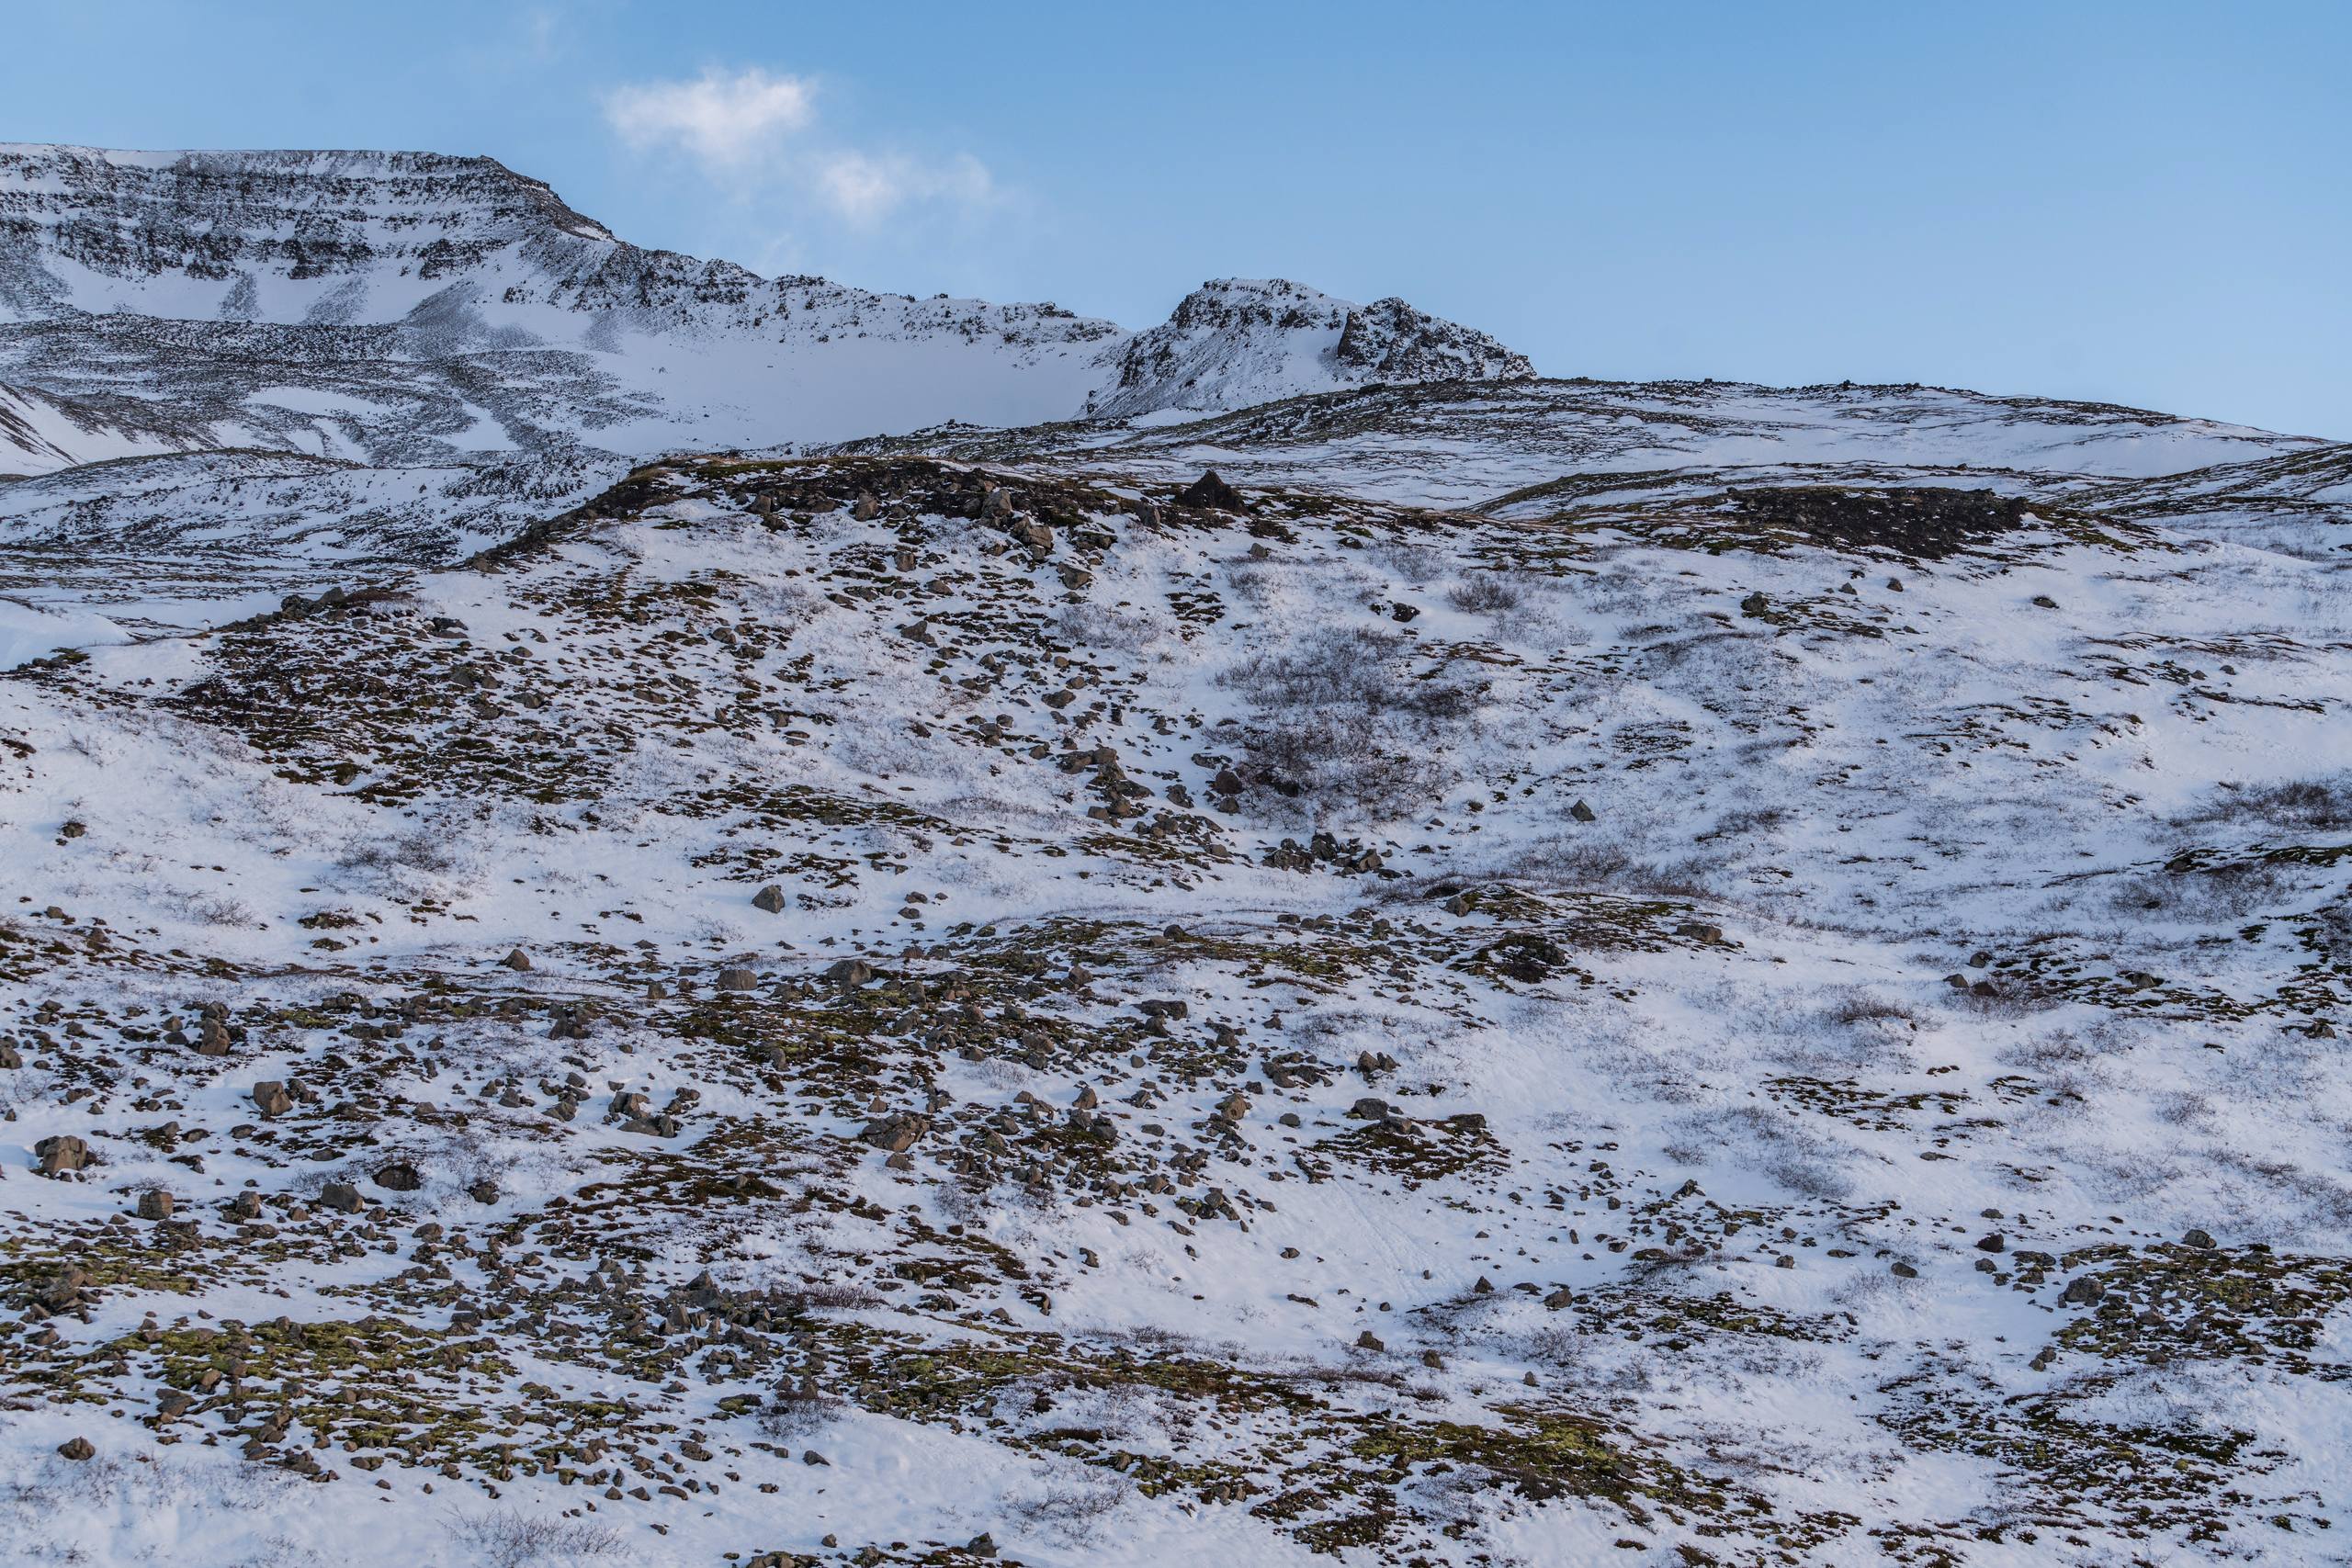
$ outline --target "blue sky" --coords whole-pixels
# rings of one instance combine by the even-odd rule
[[[1288,276],[1359,300],[1391,293],[1495,333],[1558,376],[1914,381],[2115,400],[2352,439],[2352,6],[1889,5],[1020,6],[412,0],[403,6],[175,5],[22,0],[0,51],[0,139],[141,146],[366,146],[488,153],[538,177],[629,240],[881,288],[1042,299],[1144,326],[1209,276]]]

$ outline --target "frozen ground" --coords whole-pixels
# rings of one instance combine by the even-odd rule
[[[475,561],[198,635],[98,643],[0,682],[0,763],[17,902],[0,917],[5,1531],[28,1563],[811,1562],[2337,1562],[2352,1450],[2343,1008],[2352,979],[2352,673],[2338,502],[2305,506],[2290,551],[2212,525],[2213,509],[2310,501],[2276,476],[2168,484],[2143,509],[2147,431],[2110,413],[2071,473],[2030,427],[1900,467],[1857,449],[1828,488],[1767,458],[1742,473],[1498,472],[1475,420],[1410,501],[1488,486],[1484,511],[1419,511],[1338,457],[1217,437],[1247,491],[1174,498],[1198,450],[1061,457],[1042,432],[1022,467],[910,457],[670,460]],[[2327,450],[2202,426],[2188,467]],[[2010,469],[1979,494],[1933,465]]]

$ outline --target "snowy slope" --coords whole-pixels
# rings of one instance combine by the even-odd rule
[[[25,903],[0,914],[1,1153],[0,1529],[63,1560],[439,1565],[495,1562],[1198,1563],[2327,1563],[2352,1496],[2352,1188],[2338,1034],[2352,996],[2352,665],[2340,568],[2071,506],[1918,484],[1668,489],[1482,516],[1252,486],[1238,511],[1187,505],[1159,478],[848,458],[662,464],[482,561],[207,635],[105,648],[0,681],[0,798]]]

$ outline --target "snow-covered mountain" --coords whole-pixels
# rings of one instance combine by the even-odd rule
[[[1114,350],[1114,383],[1089,398],[1088,412],[1114,419],[1170,410],[1210,411],[1250,406],[1304,394],[1368,384],[1527,379],[1534,376],[1530,361],[1482,333],[1434,318],[1393,297],[1361,307],[1285,280],[1225,280],[1208,283],[1181,302],[1168,322],[1128,338]]]
[[[668,448],[836,440],[947,421],[1017,426],[1110,408],[1216,410],[1366,382],[1532,375],[1528,362],[1489,339],[1389,299],[1362,309],[1288,283],[1212,283],[1185,300],[1168,325],[1139,335],[1055,307],[880,294],[806,276],[762,277],[736,265],[635,247],[568,208],[548,186],[485,158],[345,152],[161,153],[0,146],[0,472],[42,473],[76,461],[208,447],[254,446],[390,465],[575,445],[635,458]]]

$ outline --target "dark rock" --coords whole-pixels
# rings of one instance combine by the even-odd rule
[[[57,1446],[56,1452],[69,1461],[81,1461],[92,1459],[96,1452],[95,1447],[85,1438],[77,1436]]]
[[[904,1153],[930,1129],[930,1118],[915,1112],[897,1112],[869,1121],[858,1134],[858,1140],[895,1155]]]
[[[365,1203],[356,1187],[347,1182],[330,1182],[322,1188],[319,1199],[321,1205],[347,1214],[359,1213]]]
[[[1192,484],[1175,493],[1174,501],[1182,505],[1234,512],[1248,511],[1248,502],[1238,491],[1221,479],[1214,469],[1209,469]]]
[[[158,1222],[171,1219],[175,1210],[175,1200],[169,1191],[160,1189],[151,1189],[141,1193],[137,1205],[137,1213],[140,1218]]]
[[[779,886],[772,885],[762,888],[752,900],[754,907],[763,911],[773,913],[781,912],[785,906],[785,893]]]
[[[372,1175],[373,1181],[379,1186],[393,1191],[412,1192],[421,1190],[424,1184],[421,1174],[413,1165],[406,1162],[394,1162],[378,1168]]]

